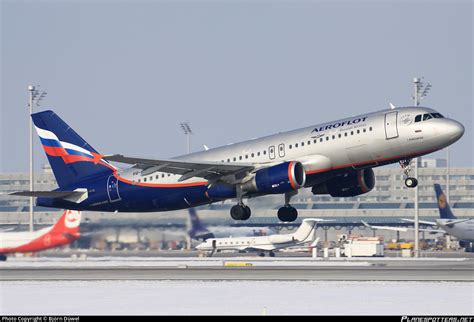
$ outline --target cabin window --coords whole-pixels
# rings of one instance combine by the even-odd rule
[[[266,150],[265,151],[264,149],[263,154],[266,155]]]
[[[351,131],[351,135],[354,135],[354,133],[355,132]]]
[[[335,139],[335,135],[332,135],[332,139],[334,140]]]
[[[338,138],[341,138],[342,135],[340,134],[338,134]]]
[[[257,152],[257,156],[260,156],[260,152]]]
[[[357,134],[360,134],[360,130],[357,130]]]
[[[233,161],[236,161],[236,157],[233,157]]]
[[[438,113],[431,113],[431,115],[435,118],[444,118],[444,116],[442,114]]]
[[[142,182],[140,181],[142,180],[138,179],[138,183]]]
[[[253,152],[251,155],[251,156],[253,159],[255,155],[254,154]]]
[[[317,143],[317,139],[314,139],[313,142],[314,143],[316,144]]]
[[[369,127],[369,131],[372,131],[372,127]]]
[[[289,148],[290,149],[292,149],[292,145],[290,143]]]
[[[366,129],[364,127],[363,132],[366,133]]]
[[[329,140],[329,136],[327,136],[326,139],[327,142]]]
[[[165,176],[165,174],[162,174],[162,178],[166,177]]]
[[[419,116],[418,114],[415,118],[415,123],[418,122],[420,122],[422,117],[421,113]]]
[[[248,159],[248,155],[245,155],[245,159]]]
[[[301,146],[303,147],[304,146],[304,142],[301,142]]]
[[[323,142],[323,138],[320,138],[320,142]]]
[[[227,162],[230,162],[230,159],[227,159]]]
[[[309,141],[308,139],[307,144],[310,145],[311,143],[310,139]]]
[[[159,175],[156,175],[155,178],[156,179],[158,180],[159,179]]]
[[[298,148],[298,143],[296,143],[295,146],[295,148]]]

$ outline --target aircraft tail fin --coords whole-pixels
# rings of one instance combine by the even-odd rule
[[[434,184],[437,200],[440,216],[441,219],[457,219],[452,212],[445,195],[439,184]]]
[[[75,187],[77,183],[88,179],[112,174],[115,168],[106,161],[102,159],[102,156],[55,113],[50,110],[37,113],[31,115],[33,121],[37,132],[54,174],[60,188]]]
[[[73,237],[77,236],[78,238],[79,232],[79,228],[81,220],[81,212],[74,210],[65,210],[61,217],[52,228],[51,233],[59,233],[69,235]]]
[[[294,239],[300,242],[310,242],[314,241],[315,237],[315,232],[317,223],[319,220],[312,219],[308,218],[309,219],[304,219],[302,223],[297,230],[293,235]]]
[[[195,208],[190,208],[188,209],[190,224],[190,228],[188,232],[191,238],[201,238],[201,236],[206,235],[211,232],[206,228],[206,227],[201,221],[197,214]]]

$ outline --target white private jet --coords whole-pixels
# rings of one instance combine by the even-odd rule
[[[321,219],[309,218],[304,220],[295,233],[289,234],[278,234],[267,236],[250,237],[230,238],[211,238],[200,244],[195,248],[201,251],[211,251],[211,257],[213,253],[217,251],[228,250],[247,251],[260,252],[259,256],[264,256],[267,251],[271,257],[275,256],[273,251],[279,249],[306,244],[307,243],[314,243],[315,239],[315,231],[317,223],[325,220]]]

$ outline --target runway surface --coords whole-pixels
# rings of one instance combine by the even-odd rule
[[[0,264],[0,280],[4,281],[19,280],[41,281],[62,280],[285,280],[358,281],[455,281],[470,282],[474,281],[474,260],[469,258],[443,259],[404,259],[390,258],[349,260],[345,259],[333,259],[329,260],[305,258],[291,258],[265,259],[244,257],[240,258],[205,258],[201,259],[177,258],[111,258],[81,260],[55,259],[33,260],[23,259],[13,260]]]

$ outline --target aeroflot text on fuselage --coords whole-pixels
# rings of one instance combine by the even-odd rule
[[[348,121],[344,121],[331,124],[317,128],[313,129],[312,133],[313,132],[318,132],[326,130],[338,128],[342,126],[357,124],[361,122],[366,122],[364,121],[368,118],[367,117],[363,117],[361,118],[353,119]]]

